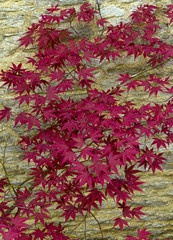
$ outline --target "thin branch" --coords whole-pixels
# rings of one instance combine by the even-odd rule
[[[17,189],[20,190],[20,189],[25,183],[34,178],[34,176],[31,177],[27,179],[17,186]]]
[[[90,212],[91,214],[98,224],[102,238],[104,240],[103,232],[102,231],[100,222],[98,220],[92,212]]]
[[[173,95],[171,95],[168,99],[160,101],[157,101],[157,104],[160,103],[169,101],[172,97],[173,99]],[[151,101],[147,100],[151,103],[156,103],[153,101]]]
[[[86,240],[86,221],[87,213],[86,213],[84,225],[84,239]]]
[[[72,25],[70,21],[70,28],[75,32],[78,37],[80,37],[79,33],[78,33],[74,27]]]
[[[96,3],[98,7],[98,11],[100,16],[100,18],[102,18],[100,5],[101,5],[98,0],[96,0]]]
[[[72,234],[81,224],[85,221],[86,215],[83,220],[74,228],[71,230],[69,234]]]
[[[17,193],[15,189],[14,188],[14,187],[11,182],[8,176],[8,175],[5,165],[5,157],[7,145],[7,143],[6,143],[4,148],[3,157],[2,161],[1,162],[5,175],[5,176],[7,180],[15,195],[17,196]]]

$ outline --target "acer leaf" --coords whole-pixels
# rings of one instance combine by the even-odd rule
[[[31,226],[25,223],[24,222],[29,219],[27,218],[20,218],[20,217],[19,213],[14,219],[12,216],[11,221],[11,222],[15,227],[17,231],[18,228],[18,230],[22,228],[25,228],[26,229],[30,227]]]
[[[95,8],[92,8],[90,3],[84,3],[82,6],[81,4],[80,11],[77,15],[79,21],[84,21],[89,23],[94,17],[94,14],[97,13],[94,9]]]
[[[139,216],[140,215],[146,215],[146,214],[140,211],[143,207],[136,207],[138,208],[133,208],[131,212],[132,216],[134,217],[135,216],[140,220],[141,220]]]
[[[67,221],[70,217],[74,220],[75,220],[77,211],[76,207],[71,204],[68,204],[68,206],[66,206],[63,208],[64,212],[62,215],[63,216],[65,216],[65,222],[67,222]]]
[[[117,218],[113,220],[115,221],[113,228],[114,227],[117,225],[119,225],[119,226],[122,232],[124,226],[123,225],[129,226],[126,220],[119,218]]]
[[[173,4],[169,4],[171,5],[167,5],[167,9],[168,8],[166,12],[167,17],[170,18],[170,23],[169,21],[170,25],[173,21]]]
[[[103,25],[109,22],[105,20],[107,18],[102,18],[97,21],[97,26],[99,26],[99,25],[103,27],[105,26]]]
[[[53,98],[54,99],[59,100],[59,97],[57,95],[59,92],[59,90],[57,90],[57,87],[52,87],[49,85],[47,89],[47,97],[50,102]]]
[[[5,106],[3,110],[0,110],[0,120],[5,119],[3,118],[7,117],[7,121],[9,121],[10,117],[11,115],[12,117],[11,108],[6,107]]]
[[[148,239],[145,237],[151,234],[151,233],[146,231],[146,228],[145,228],[141,230],[139,228],[138,230],[138,234],[139,238],[146,239]]]
[[[44,226],[45,220],[46,219],[51,219],[47,214],[43,213],[35,212],[37,213],[33,213],[33,215],[35,218],[35,226],[39,220]]]
[[[54,7],[52,4],[51,8],[46,9],[49,13],[50,14],[54,12],[59,10],[58,5],[57,3]]]
[[[76,73],[78,73],[79,79],[80,80],[79,83],[82,87],[83,89],[85,85],[86,87],[87,85],[90,89],[91,88],[91,84],[89,83],[96,83],[92,80],[87,78],[87,76],[92,78],[96,78],[90,73],[96,69],[92,68],[85,68],[85,66],[84,66]],[[81,79],[82,77],[82,81]]]
[[[18,41],[22,42],[20,44],[20,46],[25,45],[25,48],[28,47],[29,44],[32,44],[33,46],[33,42],[34,38],[30,35],[27,35],[23,37],[18,40]]]

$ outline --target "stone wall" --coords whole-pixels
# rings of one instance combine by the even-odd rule
[[[173,240],[173,163],[172,159],[173,155],[173,145],[164,153],[168,160],[167,164],[164,168],[164,172],[158,172],[154,175],[147,172],[142,174],[141,180],[147,183],[142,188],[145,192],[139,193],[133,198],[135,202],[134,206],[145,206],[144,211],[148,215],[141,217],[141,222],[133,220],[129,221],[131,228],[130,230],[126,229],[122,231],[115,229],[110,230],[112,223],[107,219],[115,218],[118,212],[117,208],[111,199],[103,204],[102,212],[94,212],[102,224],[102,229],[106,239],[118,240],[125,239],[125,235],[132,233],[138,227],[146,227],[153,232],[155,238],[164,239],[169,236]],[[32,56],[33,49],[18,48],[19,44],[17,41],[33,22],[37,22],[41,14],[44,14],[47,8],[58,3],[61,7],[73,6],[78,8],[80,4],[86,2],[83,0],[9,0],[0,0],[0,69],[6,69],[11,66],[11,62],[18,63],[22,62],[24,67],[26,62],[25,57]],[[4,123],[0,128],[0,158],[5,161],[8,174],[14,186],[19,184],[22,179],[25,179],[28,167],[27,165],[22,164],[17,160],[22,157],[20,152],[16,145],[19,133],[26,129],[14,129],[12,123]],[[141,4],[147,3],[149,1],[121,0],[99,0],[102,17],[107,17],[111,24],[116,25],[121,21],[126,22],[130,14],[135,8]],[[106,64],[103,68],[113,76],[106,78],[100,72],[97,76],[98,82],[98,88],[102,88],[106,89],[114,85],[116,76],[124,70],[122,69],[128,69],[132,74],[138,71],[141,66],[142,59],[135,62],[129,57],[126,61],[120,60],[114,64]],[[97,222],[91,217],[87,217],[87,239],[101,239]],[[14,96],[4,88],[0,88],[0,107],[10,105],[10,101]],[[163,18],[159,21],[164,30],[162,34],[163,39],[168,34],[173,34],[173,27],[166,28],[168,20]],[[171,3],[171,0],[154,0],[149,3],[160,7]],[[173,74],[171,62],[164,67],[164,72],[158,73],[161,75]],[[129,97],[139,99],[139,94],[144,102],[145,96],[140,92]],[[83,224],[77,231],[77,235],[83,239]],[[69,232],[73,227],[73,221],[68,223]],[[0,167],[0,178],[4,175],[1,165]],[[95,0],[89,1],[95,5]],[[160,96],[160,99],[164,99],[164,96]]]

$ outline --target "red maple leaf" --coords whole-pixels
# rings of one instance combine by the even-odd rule
[[[19,108],[20,106],[23,102],[27,102],[26,103],[29,107],[29,103],[32,98],[31,95],[27,94],[23,95],[20,96],[16,97],[15,96],[15,100],[16,100],[20,99],[19,104]]]
[[[132,78],[128,75],[130,74],[128,73],[124,74],[119,74],[121,77],[122,78],[118,78],[117,81],[121,81],[121,84],[125,83]]]
[[[59,97],[56,95],[60,93],[60,92],[57,88],[57,86],[52,87],[49,85],[47,89],[47,97],[50,102],[53,98],[54,99],[59,100]]]
[[[33,216],[35,219],[35,226],[38,222],[39,220],[44,226],[45,222],[45,219],[51,219],[51,217],[50,217],[46,214],[42,212],[41,213],[39,212],[35,212],[34,211]]]
[[[141,220],[139,215],[146,215],[146,214],[140,211],[143,207],[136,207],[137,208],[133,208],[131,211],[132,216],[134,217],[135,216],[140,220]]]
[[[123,225],[129,226],[126,220],[122,219],[118,217],[119,218],[115,218],[114,220],[115,222],[113,227],[115,227],[116,225],[120,225],[119,226],[122,232],[123,228]]]
[[[7,117],[7,121],[9,121],[10,117],[11,115],[12,117],[11,108],[6,107],[5,106],[3,110],[0,110],[0,121],[6,117]]]
[[[46,9],[49,13],[50,14],[54,12],[59,10],[58,5],[57,3],[54,7],[52,4],[51,8]]]
[[[95,8],[91,8],[91,4],[89,3],[85,3],[80,7],[80,11],[77,15],[79,21],[84,21],[89,23],[94,17],[94,14],[97,13],[94,9]]]
[[[74,221],[76,217],[76,213],[78,212],[77,208],[73,205],[71,204],[69,204],[63,207],[64,213],[60,216],[65,216],[65,222],[67,222],[67,220],[71,217]]]
[[[167,5],[168,9],[166,12],[168,18],[170,18],[170,25],[173,21],[173,4],[169,4],[171,5]]]
[[[54,114],[55,112],[55,110],[49,109],[46,110],[45,108],[43,111],[43,118],[47,121],[51,123],[51,118],[55,118],[54,119],[58,117]]]
[[[51,81],[55,81],[54,80],[58,81],[62,80],[65,74],[65,71],[61,71],[59,68],[57,71],[52,71],[50,72],[52,73],[47,76],[51,77]]]
[[[5,210],[10,208],[7,206],[8,202],[4,202],[4,201],[0,203],[0,207],[1,217],[3,216]],[[1,190],[0,190],[1,193],[3,191]],[[0,197],[1,199],[1,195]],[[1,223],[0,225],[1,227]],[[4,226],[5,228],[5,225]]]
[[[98,20],[97,21],[97,26],[99,26],[99,25],[103,27],[105,26],[103,25],[109,22],[105,20],[107,18],[102,18]]]
[[[16,116],[14,127],[15,127],[20,121],[21,125],[28,124],[28,130],[29,130],[34,126],[32,125],[36,125],[39,129],[40,127],[40,123],[38,119],[34,116],[28,113],[22,112],[19,114],[18,114],[17,118]]]
[[[122,200],[126,205],[127,199],[130,199],[132,201],[133,201],[131,197],[130,198],[130,193],[127,192],[122,190],[118,190],[116,194],[117,195],[116,198],[117,205],[122,198]]]
[[[26,187],[24,191],[22,191],[18,190],[17,193],[16,202],[18,207],[26,208],[25,200],[27,200],[31,195],[31,194]]]
[[[78,70],[79,71],[75,73],[77,73],[80,81],[79,82],[79,83],[82,87],[83,88],[85,87],[83,86],[88,86],[89,88],[91,87],[90,83],[94,83],[94,81],[90,79],[88,79],[88,77],[95,78],[91,72],[95,70],[94,68],[87,68],[84,66]],[[81,79],[82,77],[82,80],[80,80]]]
[[[154,141],[153,141],[151,145],[157,144],[155,145],[157,145],[157,149],[161,148],[160,147],[160,146],[164,146],[162,147],[167,148],[166,143],[168,142],[166,140],[158,138],[153,138]]]
[[[77,170],[77,175],[75,179],[75,180],[79,180],[80,181],[79,186],[82,186],[87,183],[88,188],[89,187],[92,187],[94,182],[94,176],[93,178],[92,174],[90,174],[87,167],[81,163],[77,162],[79,163],[76,163],[76,166],[74,166],[70,169],[76,172]]]
[[[19,46],[19,47],[23,45],[25,45],[25,49],[29,44],[32,44],[33,46],[34,37],[29,34],[26,35],[18,40],[19,41],[21,42]]]
[[[121,203],[118,203],[119,207],[117,208],[121,208],[123,211],[123,217],[126,218],[126,217],[133,218],[131,215],[132,215],[132,211],[130,210],[131,206],[129,206],[125,205],[124,201],[121,205]]]
[[[95,207],[96,209],[100,209],[99,208],[96,202],[97,201],[99,202],[100,206],[101,207],[103,199],[106,199],[103,193],[102,192],[97,190],[98,189],[92,189],[94,190],[90,190],[90,192],[86,197],[87,206],[89,213],[91,209],[91,207]]]
[[[6,232],[2,230],[1,229],[2,236],[3,234],[3,238],[4,240],[13,239],[17,239],[19,236],[19,232],[17,231],[13,228],[11,229],[10,229]]]
[[[24,222],[29,219],[27,218],[20,218],[20,214],[17,214],[17,216],[13,218],[12,216],[11,218],[11,222],[15,227],[16,230],[22,230],[20,229],[25,228],[25,230],[29,228],[30,226],[31,228],[31,226],[25,223]]]
[[[119,175],[119,173],[117,167],[118,166],[120,166],[124,164],[122,162],[118,160],[116,155],[114,156],[112,152],[107,156],[108,163],[110,167],[110,170],[112,170]]]
[[[46,232],[45,234],[45,230],[35,229],[36,230],[32,232],[32,236],[34,236],[34,239],[38,239],[43,240],[46,238],[47,234]]]
[[[147,240],[149,239],[145,236],[147,236],[151,234],[151,232],[147,232],[146,229],[148,228],[146,228],[142,229],[143,230],[138,229],[138,235],[139,239],[143,240]]]
[[[81,136],[77,136],[72,138],[76,143],[74,145],[74,147],[78,148],[79,149],[80,149],[84,146],[85,142],[83,137]]]
[[[101,162],[99,161],[99,157],[96,155],[94,155],[93,158],[93,164],[88,168],[92,168],[91,169],[90,173],[96,173],[97,177],[97,181],[101,183],[101,184],[103,188],[104,182],[105,179],[107,182],[111,182],[111,180],[109,176],[110,175],[114,174],[109,171],[107,166]]]

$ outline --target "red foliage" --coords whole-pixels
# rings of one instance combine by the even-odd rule
[[[134,75],[123,72],[115,81],[115,87],[106,91],[98,90],[93,87],[96,82],[95,72],[99,70],[99,66],[94,65],[93,58],[100,64],[104,61],[114,62],[124,54],[133,55],[135,59],[142,55],[146,61],[147,66],[158,67],[163,66],[165,61],[171,60],[173,56],[172,46],[162,41],[154,35],[160,28],[158,20],[154,14],[157,7],[148,4],[141,6],[130,15],[131,19],[129,23],[108,26],[108,22],[104,18],[98,19],[99,13],[88,3],[84,3],[78,12],[73,8],[61,10],[57,6],[47,9],[48,13],[36,24],[32,25],[20,40],[20,46],[34,45],[36,50],[34,57],[29,57],[28,64],[32,62],[33,70],[22,69],[22,63],[16,66],[13,62],[11,69],[1,72],[1,82],[13,93],[17,95],[14,99],[19,105],[19,112],[14,114],[12,108],[6,107],[0,111],[0,121],[5,118],[14,120],[14,127],[21,125],[27,126],[27,132],[18,143],[25,155],[22,160],[32,164],[28,180],[23,182],[14,192],[15,196],[12,200],[4,200],[5,189],[10,183],[9,179],[0,179],[1,202],[0,231],[4,239],[57,239],[61,240],[70,239],[70,235],[65,237],[65,229],[60,222],[51,219],[50,207],[59,214],[67,223],[70,218],[76,221],[77,216],[81,215],[86,219],[87,213],[92,215],[96,219],[91,210],[94,208],[100,211],[103,201],[110,197],[116,199],[116,203],[122,211],[122,216],[115,218],[113,227],[118,225],[122,231],[125,224],[128,228],[127,218],[140,218],[142,207],[133,208],[129,204],[135,191],[142,191],[139,185],[144,184],[136,174],[142,172],[137,169],[142,166],[147,170],[151,170],[154,174],[156,169],[162,170],[161,166],[167,161],[158,150],[162,147],[166,148],[173,140],[171,129],[173,125],[173,111],[172,86],[170,86],[169,77],[163,79],[151,73],[149,78],[138,79],[139,74]],[[148,96],[155,95],[156,99],[160,93],[168,95],[169,99],[162,104],[152,102],[137,108],[134,100],[128,101],[124,95],[130,91],[135,91],[139,86]],[[95,18],[99,34],[91,39],[81,38],[79,31],[73,27],[73,21],[89,24]],[[62,97],[67,91],[73,92],[77,89],[87,90],[87,97],[79,100],[66,99]],[[138,229],[138,237],[127,236],[126,240],[135,239],[148,239],[149,231]],[[173,22],[173,5],[169,5],[166,14]],[[70,25],[67,29],[57,28],[63,21]],[[35,228],[31,228],[26,222],[30,219],[34,221]],[[144,138],[150,140],[150,144],[142,144]],[[24,111],[22,107],[26,103],[28,108]],[[136,39],[142,39],[138,43]],[[52,25],[56,23],[56,28]],[[165,138],[161,138],[164,133]]]

